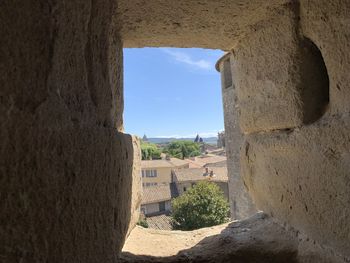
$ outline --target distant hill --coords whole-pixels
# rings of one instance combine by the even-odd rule
[[[148,138],[148,141],[152,143],[158,144],[169,143],[169,142],[182,140],[189,141],[193,141],[196,139],[194,138]],[[217,144],[217,137],[210,137],[206,138],[203,138],[204,142],[208,144]]]

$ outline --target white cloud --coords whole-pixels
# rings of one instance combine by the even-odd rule
[[[193,59],[191,56],[184,52],[178,51],[174,51],[167,48],[161,50],[168,54],[177,61],[191,66],[196,68],[199,69],[209,70],[214,69],[214,65],[208,60],[203,59],[197,60]]]

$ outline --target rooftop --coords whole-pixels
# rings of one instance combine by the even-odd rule
[[[172,230],[171,217],[167,215],[164,214],[160,215],[154,216],[146,218],[149,228],[153,229],[166,230]]]
[[[160,202],[170,200],[178,195],[176,188],[173,184],[163,184],[165,185],[161,185],[146,187],[143,188],[142,199],[141,205],[142,204],[147,204]]]
[[[189,164],[189,162],[185,160],[183,160],[176,158],[170,158],[170,160],[166,160],[162,159],[158,160],[142,160],[141,163],[141,168],[174,168],[184,166]]]
[[[211,154],[209,155],[194,157],[189,159],[185,159],[189,164],[190,168],[198,168],[207,166],[211,166],[209,165],[212,164],[223,162],[226,162],[227,159],[226,156],[212,155]]]
[[[201,168],[200,168],[178,169],[174,171],[177,181],[181,182],[190,181],[203,181],[205,180],[217,182],[228,182],[227,169],[226,167],[213,167],[208,170],[210,171],[212,170],[214,174],[213,178],[212,176],[211,178],[209,174],[206,174],[205,169]]]

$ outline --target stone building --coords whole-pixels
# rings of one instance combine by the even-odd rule
[[[141,160],[141,168],[142,186],[145,187],[155,186],[163,184],[170,184],[172,181],[172,170],[178,168],[189,168],[189,163],[185,160],[174,158],[168,158],[170,159],[158,160]]]
[[[256,262],[258,257],[263,262],[349,262],[350,256],[350,174],[350,73],[350,2],[346,0],[256,0],[246,1],[218,0],[162,0],[109,0],[33,1],[3,0],[0,9],[0,175],[1,211],[0,215],[1,257],[2,262],[36,262],[113,263],[117,261],[126,238],[135,224],[141,199],[140,156],[139,142],[133,136],[123,133],[123,48],[160,47],[196,47],[226,50],[230,57],[223,69],[233,76],[225,81],[225,87],[234,86],[237,95],[226,97],[237,100],[225,113],[226,151],[233,165],[236,150],[229,141],[235,129],[241,132],[239,164],[243,185],[258,209],[264,211],[265,215],[230,225],[209,237],[204,236],[207,230],[200,231],[202,238],[183,254],[175,252],[169,257],[159,254],[151,259],[165,262],[190,260],[194,262]],[[236,182],[229,172],[229,187]],[[230,111],[237,121],[232,122]],[[227,129],[232,124],[237,128]]]
[[[189,168],[198,168],[214,166],[218,166],[222,167],[226,166],[226,163],[227,159],[225,155],[207,154],[205,155],[198,156],[194,157],[191,157],[187,159],[185,159],[189,164]]]
[[[161,185],[149,187],[144,188],[142,192],[141,211],[146,217],[153,216],[163,214],[167,214],[171,212],[171,199],[172,199],[178,196],[177,190],[174,184],[164,184],[166,185]]]
[[[219,60],[216,65],[216,69],[221,73],[221,86],[223,102],[224,116],[224,121],[226,134],[225,138],[227,161],[227,168],[229,173],[230,201],[231,219],[240,219],[248,217],[257,212],[255,205],[248,193],[241,176],[240,169],[240,154],[244,138],[244,137],[239,127],[238,119],[239,113],[237,94],[234,84],[231,69],[231,59],[230,61],[231,54],[227,53],[221,58]]]
[[[222,191],[224,196],[229,200],[228,182],[227,171],[227,167],[217,167],[213,168],[199,168],[179,169],[175,169],[173,172],[174,183],[176,187],[178,194],[181,195],[194,186],[199,182],[203,181],[212,182],[216,184]]]

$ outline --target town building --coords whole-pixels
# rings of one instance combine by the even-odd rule
[[[178,196],[177,189],[173,183],[165,184],[148,187],[143,188],[142,198],[141,205],[141,213],[147,217],[163,214],[169,214],[171,210],[171,199],[172,199]]]
[[[142,186],[145,187],[155,186],[163,184],[170,184],[172,181],[172,169],[189,168],[189,164],[188,161],[182,160],[175,158],[170,158],[163,160],[145,160],[141,161],[141,168]]]
[[[215,167],[211,168],[207,167],[205,169],[201,168],[177,169],[173,171],[173,178],[178,194],[181,195],[185,193],[189,189],[194,186],[199,182],[203,181],[212,182],[219,186],[227,200],[229,200],[228,184],[227,167]]]
[[[206,155],[188,158],[189,159],[185,159],[189,164],[189,168],[199,168],[213,166],[220,166],[225,167],[227,159],[226,156],[222,156],[214,154],[206,154]]]
[[[172,169],[171,183],[165,183],[143,187],[141,206],[141,214],[145,217],[150,229],[151,228],[165,230],[171,230],[171,200],[183,194],[188,190],[199,182],[205,181],[215,183],[222,191],[226,199],[229,200],[228,183],[227,171],[226,167],[207,167],[205,168],[185,168]]]

